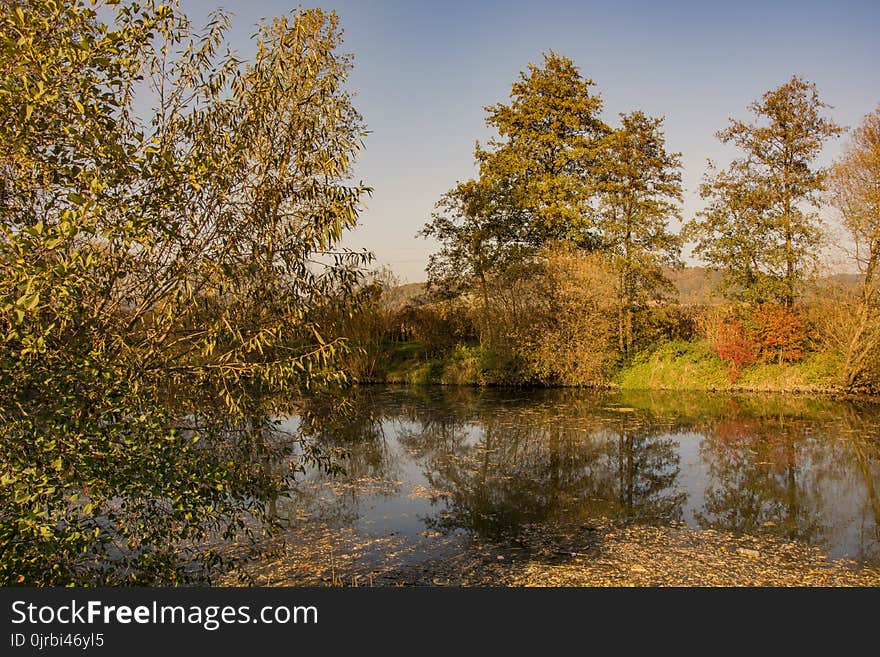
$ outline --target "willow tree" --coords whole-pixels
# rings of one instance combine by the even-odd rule
[[[680,220],[680,204],[682,196],[680,154],[667,152],[661,118],[650,118],[640,111],[621,115],[621,125],[603,140],[602,156],[599,162],[599,186],[600,230],[602,250],[610,257],[618,276],[618,339],[621,352],[627,353],[633,345],[633,313],[649,299],[657,297],[671,285],[663,272],[663,266],[679,265],[680,241],[669,230],[669,220]]]
[[[748,107],[758,120],[754,124],[733,119],[728,128],[718,133],[721,142],[739,147],[743,154],[726,169],[719,171],[711,166],[700,192],[708,204],[687,227],[685,235],[696,242],[695,252],[711,265],[724,269],[727,286],[737,294],[756,302],[772,301],[791,306],[796,301],[802,281],[817,257],[823,234],[817,211],[827,172],[816,161],[826,141],[839,134],[841,128],[821,114],[828,106],[820,100],[814,84],[795,76],[785,84],[766,93]]]
[[[365,128],[344,86],[352,59],[339,51],[341,34],[335,14],[303,9],[259,26],[254,60],[243,65],[224,47],[228,18],[216,13],[203,32],[195,30],[175,4],[107,2],[96,8],[81,2],[36,3],[0,0],[0,333],[0,471],[0,583],[174,583],[191,571],[187,559],[208,563],[214,558],[196,548],[211,532],[236,533],[245,512],[261,514],[260,497],[284,486],[253,465],[247,442],[228,428],[249,423],[257,393],[295,393],[341,377],[333,357],[342,344],[314,319],[335,294],[352,286],[358,259],[337,249],[339,238],[355,224],[366,187],[348,182]],[[225,417],[213,425],[206,419],[208,402],[219,405]]]

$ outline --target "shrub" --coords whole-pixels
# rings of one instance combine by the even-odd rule
[[[396,323],[400,325],[400,335],[421,342],[427,353],[433,356],[447,351],[457,344],[470,342],[475,339],[476,333],[469,309],[462,300],[450,300],[405,306],[398,314]]]
[[[793,362],[801,360],[805,354],[808,338],[805,321],[800,310],[775,304],[763,304],[751,312],[746,323],[746,327],[752,339],[757,346],[759,357],[765,362]]]
[[[880,388],[880,309],[843,290],[825,289],[823,295],[808,307],[810,325],[814,327],[818,348],[838,360],[837,377],[838,383],[848,389],[861,389],[871,391]]]
[[[522,358],[534,372],[538,379],[547,382],[584,386],[602,384],[609,365],[616,357],[614,321],[617,305],[614,273],[604,259],[597,255],[586,255],[560,246],[544,251],[544,262],[537,275],[533,305],[530,309],[528,333],[520,337]]]
[[[731,383],[737,379],[745,368],[755,362],[759,349],[747,330],[741,317],[739,309],[730,307],[708,309],[700,318],[699,322],[701,330],[714,351],[726,366],[728,378]]]
[[[661,341],[692,340],[698,332],[698,319],[701,309],[697,306],[693,306],[666,304],[661,304],[645,308],[637,318],[638,325],[637,342],[641,345],[651,345]]]
[[[735,381],[744,369],[756,361],[758,347],[745,330],[741,321],[737,318],[732,318],[718,327],[718,331],[713,346],[718,356],[726,365],[730,382]]]

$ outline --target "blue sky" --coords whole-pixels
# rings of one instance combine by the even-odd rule
[[[817,83],[822,99],[835,107],[828,113],[843,125],[852,126],[880,104],[880,1],[828,2],[594,2],[501,2],[329,0],[303,4],[337,11],[345,31],[345,49],[356,57],[350,85],[371,132],[355,174],[376,189],[362,217],[362,226],[346,240],[346,246],[374,251],[378,264],[389,264],[404,281],[423,281],[426,258],[436,245],[413,236],[428,219],[435,201],[457,181],[474,176],[473,142],[487,138],[483,106],[508,99],[510,85],[529,62],[540,62],[542,52],[551,49],[571,57],[597,86],[605,102],[604,119],[614,125],[618,113],[636,109],[665,117],[668,147],[683,154],[686,219],[702,206],[697,190],[708,157],[725,164],[731,155],[713,136],[732,116],[747,118],[746,106],[765,91],[783,83],[795,73]],[[290,12],[295,2],[216,2],[209,0],[181,0],[182,8],[196,20],[220,5],[234,14],[230,41],[243,57],[252,54],[249,38],[258,19]],[[841,149],[842,141],[829,146],[822,158],[829,162]]]

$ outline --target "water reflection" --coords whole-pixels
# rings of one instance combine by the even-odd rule
[[[473,533],[496,540],[515,535],[524,524],[589,523],[591,518],[612,518],[622,523],[678,524],[752,534],[771,533],[821,546],[833,556],[880,562],[880,445],[876,436],[880,415],[876,406],[804,398],[738,397],[702,394],[602,393],[566,390],[474,390],[470,389],[369,387],[355,391],[350,419],[321,435],[323,446],[347,450],[346,475],[335,481],[315,470],[292,491],[290,507],[378,534]]]

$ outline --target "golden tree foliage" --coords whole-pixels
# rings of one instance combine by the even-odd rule
[[[831,199],[855,245],[854,259],[863,275],[863,297],[866,302],[872,303],[876,294],[880,264],[880,106],[875,111],[865,116],[863,123],[853,131],[851,140],[842,157],[834,166],[831,173]]]
[[[486,123],[497,130],[499,136],[490,140],[485,149],[478,144],[475,154],[480,170],[479,183],[500,195],[512,224],[509,228],[518,240],[537,246],[556,240],[567,240],[586,248],[595,244],[597,229],[590,205],[595,190],[593,169],[600,154],[601,140],[610,130],[599,117],[602,107],[601,97],[592,91],[594,81],[584,77],[570,58],[551,51],[545,54],[541,67],[532,63],[511,87],[510,104],[499,103],[485,108],[488,114]]]
[[[201,33],[172,2],[24,2],[0,1],[0,363],[0,525],[0,582],[53,583],[175,582],[186,575],[180,543],[193,547],[211,531],[237,531],[244,510],[258,514],[260,495],[279,486],[252,466],[247,441],[224,442],[235,423],[253,426],[272,409],[254,410],[254,394],[302,390],[340,377],[338,336],[328,335],[316,318],[332,295],[351,288],[358,259],[337,250],[338,239],[355,224],[366,187],[349,180],[365,129],[344,85],[352,60],[338,51],[342,39],[336,15],[303,9],[259,26],[255,58],[245,65],[224,48],[228,18],[216,13]],[[224,436],[215,439],[205,418],[212,404],[222,407]],[[182,431],[182,417],[197,417],[196,428]]]
[[[551,245],[543,250],[541,264],[536,276],[534,306],[529,309],[529,325],[519,337],[522,357],[540,381],[551,383],[580,386],[597,386],[605,381],[609,365],[616,357],[614,345],[616,334],[615,318],[618,292],[614,270],[602,255],[585,253],[564,245]]]
[[[862,124],[854,130],[849,144],[840,160],[836,162],[831,172],[830,197],[854,245],[853,260],[863,277],[858,296],[838,293],[832,303],[827,296],[820,301],[819,324],[826,348],[839,355],[843,382],[847,387],[880,383],[880,304],[877,293],[880,280],[880,107],[866,116]]]
[[[439,200],[435,214],[419,235],[439,240],[442,248],[429,259],[428,274],[432,287],[449,295],[473,292],[480,297],[483,308],[478,321],[482,342],[504,346],[496,338],[511,332],[501,330],[527,302],[511,297],[515,289],[522,286],[526,295],[537,251],[551,244],[566,242],[581,250],[605,253],[618,273],[618,349],[625,353],[635,344],[635,314],[670,287],[661,267],[678,264],[680,241],[669,230],[670,221],[679,218],[681,195],[680,154],[667,151],[662,119],[635,112],[621,114],[621,126],[613,130],[600,118],[603,102],[592,80],[584,76],[570,58],[550,50],[539,64],[530,64],[511,87],[510,102],[488,106],[486,123],[498,134],[474,152],[480,177],[458,184]],[[508,309],[495,319],[500,303]]]

